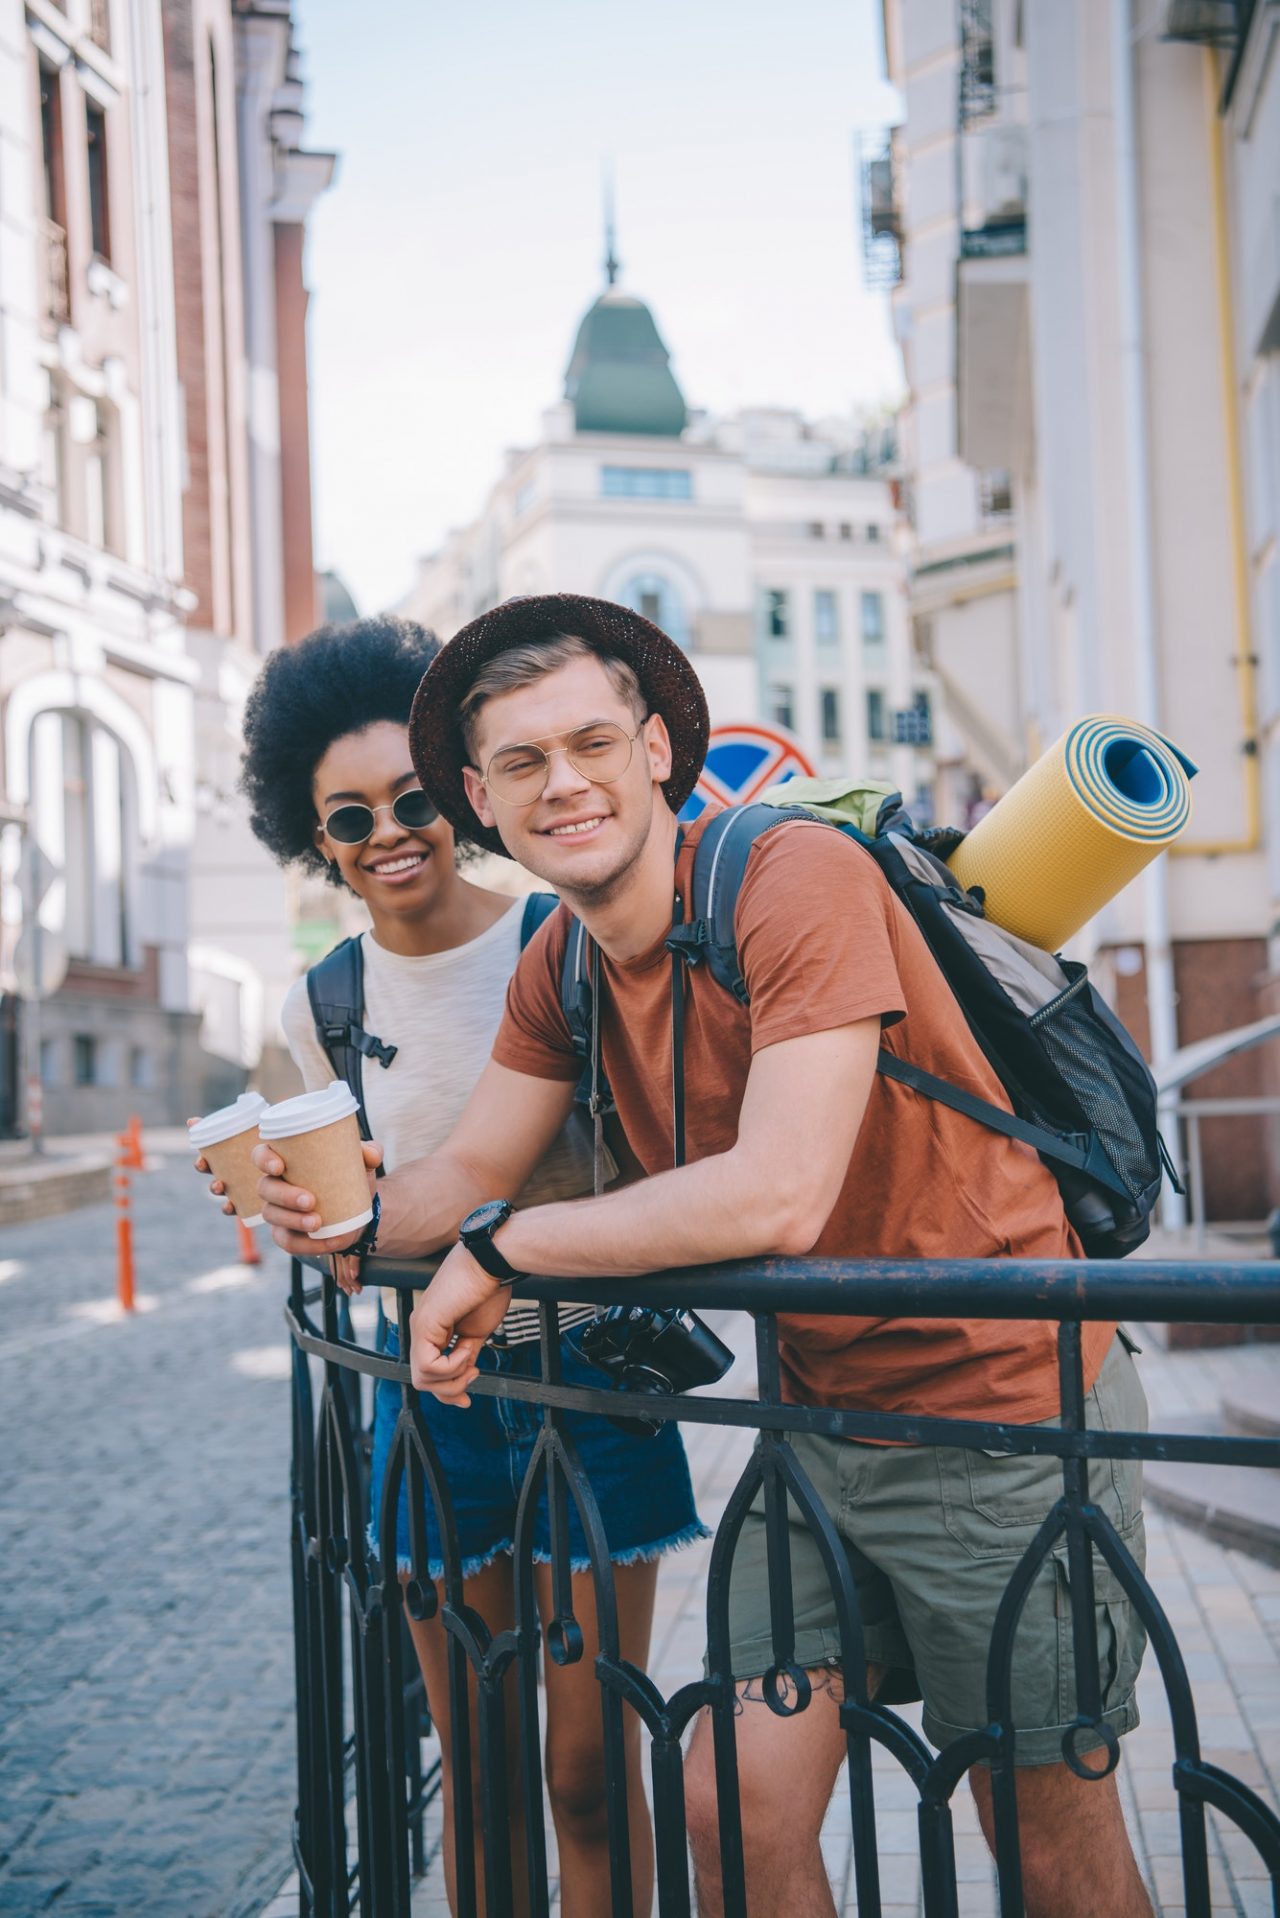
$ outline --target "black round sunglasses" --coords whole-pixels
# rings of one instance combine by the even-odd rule
[[[439,816],[438,810],[421,788],[411,788],[399,794],[389,805],[371,807],[362,803],[348,803],[337,808],[323,820],[323,830],[333,841],[346,845],[357,845],[368,839],[375,829],[377,814],[389,810],[398,824],[408,831],[419,830],[432,824]]]

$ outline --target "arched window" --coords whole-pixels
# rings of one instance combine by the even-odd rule
[[[687,649],[690,642],[689,620],[683,597],[670,579],[657,571],[644,571],[629,577],[618,592],[619,601],[659,627],[680,646]]]
[[[51,890],[41,919],[52,929],[63,931],[71,957],[118,968],[139,962],[133,915],[138,838],[130,765],[115,735],[85,713],[47,710],[37,716],[31,732],[33,833],[42,852],[60,876]]]

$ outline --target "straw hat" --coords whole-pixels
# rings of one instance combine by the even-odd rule
[[[409,738],[414,765],[425,791],[457,832],[490,851],[509,857],[496,830],[482,826],[466,797],[461,768],[469,762],[459,717],[460,703],[482,667],[493,658],[517,646],[563,634],[581,637],[602,655],[622,659],[636,672],[649,712],[662,715],[671,739],[673,764],[662,790],[672,811],[677,813],[694,788],[706,753],[709,723],[704,691],[687,657],[658,627],[627,608],[607,601],[565,593],[507,600],[466,626],[442,649],[422,679],[410,713]]]

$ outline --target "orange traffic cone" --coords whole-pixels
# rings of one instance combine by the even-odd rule
[[[114,1181],[115,1188],[117,1252],[117,1287],[119,1304],[124,1312],[132,1312],[135,1308],[133,1255],[129,1189],[130,1141],[127,1132],[117,1136],[118,1155]]]
[[[252,1229],[237,1216],[236,1222],[240,1263],[255,1266],[262,1263],[262,1257]]]

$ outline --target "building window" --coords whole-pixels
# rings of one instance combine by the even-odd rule
[[[980,511],[984,521],[1004,521],[1011,517],[1013,510],[1012,483],[1010,474],[1005,470],[993,469],[985,472],[980,476],[979,487]]]
[[[109,263],[111,256],[108,155],[105,111],[89,99],[86,103],[86,117],[90,205],[91,241],[94,255]]]
[[[808,536],[812,538],[819,539],[824,538],[825,530],[823,522],[818,521],[808,523],[807,528]]]
[[[816,589],[814,595],[814,628],[816,641],[823,644],[837,644],[839,639],[838,601],[835,591],[828,589]]]
[[[88,543],[116,553],[120,552],[114,478],[113,420],[109,409],[99,402],[95,407],[95,432],[86,449],[85,466],[86,512],[85,534]]]
[[[687,649],[689,642],[688,616],[681,594],[667,577],[654,571],[631,576],[618,592],[619,601],[656,625],[679,645]]]
[[[785,589],[765,589],[762,596],[762,618],[764,634],[770,639],[785,640],[790,634],[789,595]]]
[[[865,667],[875,670],[883,667],[886,655],[884,595],[878,591],[862,592],[860,604],[860,620],[863,662]]]
[[[925,691],[919,691],[914,695],[911,707],[894,715],[894,743],[923,746],[932,744],[932,718],[930,694]]]
[[[61,868],[62,930],[71,957],[117,968],[133,963],[132,897],[138,854],[133,796],[121,747],[112,733],[82,714],[48,711],[37,716],[32,732],[32,814],[36,841],[54,866]]]
[[[693,496],[692,475],[689,470],[606,465],[601,468],[601,492],[603,497],[675,500],[691,500]]]
[[[66,489],[67,461],[66,449],[67,419],[61,384],[55,375],[50,377],[49,402],[43,417],[41,459],[42,479],[51,503],[54,524],[65,527],[67,511],[67,493]]]
[[[845,541],[851,541],[853,538],[853,528],[851,523],[845,522],[839,523],[839,537]]]
[[[790,731],[794,729],[794,711],[793,692],[791,686],[780,684],[774,684],[770,687],[769,698],[770,715],[773,723]]]
[[[40,1040],[39,1059],[40,1080],[43,1086],[52,1087],[59,1083],[57,1070],[58,1060],[57,1043],[54,1038],[45,1037]]]
[[[135,1089],[149,1089],[152,1085],[151,1055],[144,1047],[135,1045],[130,1048],[129,1057],[129,1085]]]
[[[524,515],[532,505],[536,496],[536,482],[531,479],[523,483],[516,492],[513,503],[513,517],[518,518]]]
[[[887,737],[886,699],[883,689],[873,688],[866,692],[866,711],[868,739],[873,742],[884,742]]]
[[[880,541],[881,533],[879,525],[875,523],[869,523],[865,530],[866,539],[868,543],[877,543]]]
[[[95,1036],[90,1034],[74,1034],[73,1039],[73,1083],[78,1086],[90,1086],[96,1084],[97,1062],[97,1041]]]
[[[834,748],[840,747],[842,735],[839,691],[830,687],[820,689],[820,721],[823,746]]]

